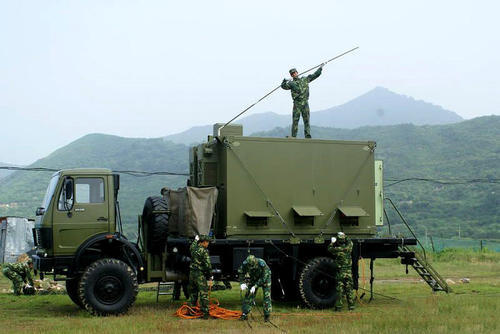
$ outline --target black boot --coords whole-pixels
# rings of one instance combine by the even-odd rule
[[[270,322],[270,315],[269,314],[265,314],[264,317],[264,322]]]
[[[238,319],[243,320],[248,320],[248,318],[247,314],[243,313],[242,313],[241,317]]]

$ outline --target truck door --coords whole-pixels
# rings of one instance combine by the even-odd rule
[[[58,202],[54,204],[53,222],[54,255],[73,255],[77,248],[86,240],[90,237],[99,233],[108,232],[109,228],[109,220],[108,199],[106,198],[107,178],[103,177],[75,176],[65,178],[58,195]]]

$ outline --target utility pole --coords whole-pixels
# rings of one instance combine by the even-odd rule
[[[461,239],[461,227],[459,223],[458,230],[458,239]]]

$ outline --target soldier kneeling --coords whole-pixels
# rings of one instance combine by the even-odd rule
[[[31,271],[33,268],[33,263],[31,257],[27,262],[12,263],[8,263],[4,265],[2,270],[3,274],[7,278],[12,281],[12,285],[15,295],[21,295],[22,292],[26,295],[33,295],[35,292],[33,285],[33,279]]]
[[[242,291],[247,291],[244,300],[243,300],[241,320],[246,320],[254,302],[258,287],[263,288],[263,303],[264,321],[268,322],[270,319],[270,315],[272,310],[271,297],[271,270],[263,259],[257,258],[253,255],[249,255],[239,268],[238,273]],[[246,290],[250,287],[249,291]]]

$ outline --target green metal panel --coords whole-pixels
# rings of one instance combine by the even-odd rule
[[[235,136],[217,138],[209,143],[199,145],[197,159],[201,165],[205,162],[215,162],[217,167],[217,180],[211,179],[211,184],[204,182],[197,185],[215,185],[220,190],[215,228],[217,236],[237,239],[248,238],[277,238],[290,239],[291,231],[300,238],[313,238],[321,233],[332,234],[340,230],[338,206],[355,206],[365,209],[367,216],[360,216],[358,226],[343,226],[344,232],[359,237],[367,237],[375,235],[374,164],[374,153],[375,143],[367,141],[342,141],[286,138],[267,138]],[[316,215],[312,224],[295,224],[294,220],[295,208],[315,208],[324,215]],[[273,214],[266,225],[249,225],[246,212],[269,212]],[[209,154],[200,151],[202,146],[212,148]],[[329,217],[335,214],[331,222],[327,225]],[[206,179],[202,176],[199,180]]]
[[[375,196],[374,194],[375,200],[375,224],[378,226],[382,226],[383,224],[384,197],[383,190],[383,160],[375,160]]]
[[[339,206],[339,209],[345,216],[350,217],[364,217],[369,216],[369,215],[363,208],[356,206]]]
[[[292,208],[296,214],[297,214],[300,216],[322,216],[323,214],[317,207],[313,206],[293,206]]]
[[[272,217],[273,215],[272,213],[265,211],[245,211],[244,214],[249,217]]]
[[[243,134],[243,129],[242,125],[234,124],[229,125],[223,128],[221,127],[225,124],[223,123],[215,123],[213,127],[213,136],[215,137],[219,136],[223,137],[230,136],[242,136]],[[219,129],[222,128],[220,131],[220,135],[219,133]]]

